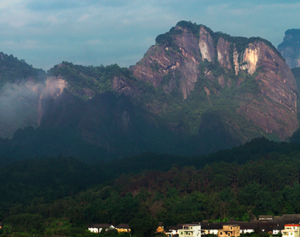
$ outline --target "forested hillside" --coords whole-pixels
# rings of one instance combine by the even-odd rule
[[[44,70],[40,69],[33,68],[33,66],[26,63],[25,60],[20,60],[12,55],[8,55],[1,52],[0,53],[0,88],[6,83],[11,83],[20,82],[20,81],[29,79],[35,82],[41,82],[45,80],[46,74]]]
[[[135,233],[145,233],[145,237],[152,233],[157,223],[162,220],[165,226],[169,226],[187,222],[235,218],[241,220],[250,220],[254,215],[269,214],[279,215],[300,212],[300,206],[297,201],[300,197],[299,181],[300,165],[299,158],[300,152],[299,143],[275,143],[262,138],[253,140],[243,146],[201,157],[185,157],[165,155],[157,155],[149,153],[137,156],[95,165],[88,165],[74,159],[66,157],[26,159],[1,168],[0,173],[2,184],[0,188],[1,198],[1,217],[4,221],[6,234],[13,230],[48,234],[61,233],[65,235],[71,235],[76,231],[84,234],[85,225],[89,223],[111,223],[115,225],[128,222]],[[51,228],[56,223],[62,223],[60,227]],[[28,229],[27,225],[34,225],[34,230]]]

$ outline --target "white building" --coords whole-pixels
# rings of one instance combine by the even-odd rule
[[[179,237],[201,237],[201,225],[199,224],[183,224],[182,229],[178,229],[179,235]]]
[[[95,233],[99,233],[101,232],[103,228],[107,230],[108,229],[115,229],[115,227],[113,225],[109,224],[92,224],[88,225],[88,230],[91,232]]]
[[[300,224],[287,224],[284,226],[284,230],[282,230],[282,237],[300,237]]]

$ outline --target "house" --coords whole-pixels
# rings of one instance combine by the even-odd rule
[[[201,232],[204,236],[205,235],[209,234],[218,235],[218,231],[223,228],[223,224],[221,223],[209,223],[205,221],[201,223]]]
[[[163,222],[159,222],[158,224],[158,228],[156,229],[156,233],[165,233],[164,226],[163,227]]]
[[[257,225],[254,223],[247,222],[243,222],[239,224],[240,226],[240,234],[244,234],[251,233],[255,232],[256,228]]]
[[[179,234],[178,230],[181,229],[182,229],[182,224],[178,224],[175,226],[170,226],[166,232],[166,235],[169,237],[178,236]]]
[[[300,237],[300,224],[287,224],[284,226],[284,230],[282,230],[282,237]]]
[[[237,236],[235,237],[240,236],[240,226],[238,225],[223,225],[223,229],[219,230],[218,235],[218,237]]]
[[[116,226],[116,231],[117,229],[118,233],[122,232],[129,233],[131,232],[131,230],[128,224],[118,224],[120,225]]]
[[[259,216],[258,220],[262,222],[274,221],[272,220],[274,220],[274,216],[270,215],[259,215]]]
[[[87,226],[88,230],[91,232],[96,233],[100,233],[104,227],[105,230],[106,229],[115,229],[115,227],[113,225],[109,224],[91,224]]]
[[[299,223],[300,221],[300,214],[283,214],[281,217],[281,221],[285,224]]]
[[[280,233],[281,233],[284,228],[283,224],[278,224],[280,223],[276,224],[277,225],[273,227],[272,235],[276,235]]]
[[[183,224],[182,229],[178,229],[179,235],[179,237],[201,237],[201,225],[199,224]]]

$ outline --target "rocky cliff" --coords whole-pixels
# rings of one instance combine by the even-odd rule
[[[281,54],[290,68],[293,68],[300,67],[300,29],[290,29],[285,32],[285,36],[283,41],[282,43],[278,45],[278,49]]]
[[[298,128],[297,117],[297,87],[292,73],[275,48],[268,41],[258,38],[252,38],[232,37],[218,32],[214,33],[207,27],[186,22],[180,22],[167,33],[156,37],[157,44],[150,48],[143,59],[130,69],[138,79],[151,83],[156,88],[162,87],[165,93],[172,93],[176,86],[176,79],[182,95],[182,100],[186,100],[194,89],[196,82],[200,84],[197,93],[205,91],[207,98],[207,102],[215,108],[218,100],[224,100],[221,94],[226,93],[236,94],[226,103],[236,103],[235,111],[246,119],[253,122],[266,133],[273,133],[283,139],[291,135]],[[216,95],[213,102],[211,96]]]
[[[81,154],[92,157],[111,158],[137,154],[143,152],[170,153],[184,155],[198,155],[239,145],[254,138],[263,136],[275,140],[285,140],[298,128],[297,113],[297,89],[295,78],[277,50],[266,40],[259,38],[233,37],[220,32],[214,32],[206,26],[181,21],[168,32],[157,37],[155,45],[150,47],[143,58],[135,65],[128,68],[121,68],[117,65],[94,67],[86,67],[65,62],[55,66],[49,70],[47,79],[38,92],[37,100],[39,128],[33,133],[31,129],[18,132],[18,136],[12,141],[22,141],[19,152],[26,150],[26,144],[39,144],[40,155],[49,148],[58,147],[55,151],[68,155]]]
[[[38,127],[38,106],[37,101],[40,91],[40,87],[44,82],[46,76],[44,71],[40,69],[36,69],[29,65],[24,60],[20,60],[10,55],[0,52],[0,111],[1,109],[0,118],[0,137],[11,138],[17,129],[29,126]]]

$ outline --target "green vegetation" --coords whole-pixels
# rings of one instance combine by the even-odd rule
[[[262,138],[248,143],[243,146],[201,157],[184,157],[165,155],[146,154],[122,159],[107,163],[88,165],[71,158],[44,158],[28,159],[17,162],[0,169],[0,177],[2,181],[0,188],[1,197],[0,202],[0,217],[4,222],[4,235],[8,235],[15,231],[24,234],[78,236],[97,236],[86,231],[86,224],[93,223],[109,223],[116,225],[127,222],[133,230],[133,234],[139,236],[153,236],[158,221],[163,221],[165,227],[178,224],[204,220],[219,221],[233,218],[240,220],[249,221],[254,215],[269,214],[276,215],[296,213],[300,213],[300,206],[297,200],[300,198],[299,174],[300,170],[300,162],[298,158],[300,154],[299,143],[275,143]],[[116,233],[101,233],[105,235],[115,235]]]
[[[293,47],[299,48],[300,30],[298,29],[290,29],[285,32],[285,36],[288,36],[289,34],[289,37],[285,37],[283,42],[282,43],[278,45],[278,49],[293,45]],[[298,54],[297,50],[295,50],[294,53],[294,55],[296,55]]]
[[[127,68],[121,68],[116,64],[104,67],[103,65],[97,67],[91,66],[87,66],[75,65],[71,63],[67,62],[62,62],[61,64],[57,65],[52,68],[47,72],[48,76],[59,76],[67,80],[70,85],[69,90],[82,98],[85,98],[84,95],[89,94],[93,95],[103,93],[107,91],[112,91],[112,80],[116,77],[124,77],[130,79],[135,80]],[[83,91],[88,90],[89,92]]]
[[[0,88],[3,86],[7,83],[12,83],[19,82],[23,80],[27,80],[29,79],[33,81],[34,82],[41,82],[45,80],[45,72],[41,69],[36,69],[31,66],[33,65],[28,65],[24,60],[20,60],[12,55],[8,55],[1,52],[0,55]]]
[[[176,30],[175,27],[172,27],[169,32],[165,33],[166,34],[161,34],[156,37],[156,39],[155,39],[157,44],[163,44],[167,46],[174,46],[174,41],[172,36],[179,35],[183,32],[180,30]]]
[[[199,33],[200,25],[195,24],[197,23],[193,23],[190,21],[181,21],[179,22],[175,25],[188,30],[197,38],[199,38]]]

